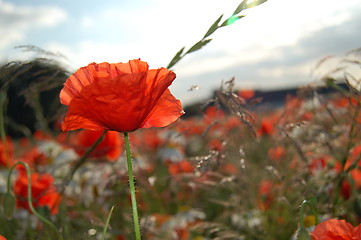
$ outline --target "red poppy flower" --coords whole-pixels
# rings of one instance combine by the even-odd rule
[[[61,103],[68,106],[68,111],[62,125],[62,130],[67,131],[79,129],[100,130],[112,130],[120,132],[130,132],[140,128],[159,127],[167,126],[176,120],[184,113],[179,100],[175,99],[168,89],[176,76],[173,72],[165,68],[151,69],[149,71],[148,63],[138,60],[132,60],[127,63],[122,63],[110,64],[105,62],[100,64],[92,63],[85,67],[82,67],[66,80],[63,88],[60,93],[60,99]]]
[[[0,167],[8,167],[12,165],[13,163],[13,147],[11,139],[8,137],[6,141],[6,147],[0,139]]]
[[[361,239],[361,224],[356,227],[354,227],[349,223],[344,220],[332,219],[325,221],[317,225],[311,234],[314,240],[356,240]]]
[[[96,158],[105,157],[111,161],[115,161],[119,157],[121,153],[122,142],[121,141],[121,137],[118,132],[111,131],[107,131],[104,136],[103,140],[99,143],[91,153],[89,157]],[[74,149],[79,155],[83,155],[88,148],[92,146],[97,139],[102,135],[102,131],[82,130],[76,134],[74,142]]]
[[[58,192],[56,192],[53,182],[54,180],[52,176],[48,174],[43,174],[33,173],[30,178],[31,180],[31,188],[33,203],[34,208],[45,207],[49,209],[51,214],[56,214],[58,211],[58,207],[60,203],[61,198]],[[28,195],[28,182],[27,175],[21,172],[15,182],[13,190],[16,197],[18,207],[26,209],[30,211],[30,209],[27,201]]]
[[[173,176],[183,173],[190,173],[194,171],[194,167],[191,162],[184,160],[182,161],[177,163],[173,163],[169,165],[168,169],[169,173]]]
[[[360,171],[361,163],[361,159],[360,161],[361,153],[361,144],[358,145],[356,145],[352,150],[345,164],[344,168],[347,172],[348,171],[350,167],[352,170],[348,172],[350,172],[356,188],[361,188],[361,169]],[[357,164],[356,165],[356,166],[353,165]]]
[[[286,154],[286,149],[284,147],[280,146],[274,146],[276,147],[271,148],[268,150],[268,154],[269,158],[277,162],[279,162]]]
[[[133,139],[132,140],[131,138],[133,145],[136,145],[143,149],[145,149],[153,151],[157,150],[164,142],[158,129],[150,129],[146,131],[138,131],[137,134],[132,135]]]
[[[269,209],[273,201],[273,197],[272,190],[274,187],[274,183],[268,180],[264,180],[260,182],[258,190],[259,195],[258,204],[258,205],[261,210],[265,210]]]
[[[213,150],[220,151],[223,147],[224,146],[222,141],[218,139],[213,139],[211,140],[210,140],[208,144],[209,148],[211,148]]]
[[[317,157],[311,160],[310,165],[309,167],[312,174],[314,175],[319,172],[324,170],[329,162],[330,162],[330,157],[328,156],[319,156],[321,157]]]
[[[255,91],[251,89],[243,89],[245,90],[241,90],[238,92],[238,96],[245,99],[250,99],[254,97],[255,95]]]
[[[207,124],[207,125],[212,123],[218,119],[220,119],[224,117],[224,112],[220,109],[219,109],[215,106],[212,105],[212,106],[207,107],[204,113],[204,123]]]
[[[38,147],[34,147],[26,151],[22,156],[22,161],[23,161],[29,164],[29,166],[33,167],[34,166],[44,166],[49,162],[49,158],[42,153],[39,149]]]
[[[258,130],[258,134],[261,136],[267,135],[271,135],[273,134],[275,130],[274,127],[274,123],[272,121],[265,119],[263,120],[262,120],[260,128]]]
[[[7,240],[4,236],[0,235],[0,240]]]

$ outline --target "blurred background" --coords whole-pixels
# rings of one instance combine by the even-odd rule
[[[184,47],[188,49],[195,43],[200,40],[211,25],[223,13],[224,20],[230,16],[241,1],[237,0],[131,0],[111,1],[31,0],[0,0],[0,62],[5,63],[9,61],[37,57],[42,54],[17,46],[33,45],[56,54],[55,58],[71,73],[80,67],[92,62],[126,62],[131,59],[139,58],[148,62],[151,68],[166,67],[177,51]],[[314,68],[317,62],[322,58],[329,55],[341,56],[354,48],[360,47],[361,39],[361,0],[339,0],[269,0],[265,4],[240,12],[246,16],[230,26],[219,29],[210,37],[214,39],[201,50],[188,55],[172,68],[177,74],[177,79],[171,88],[174,95],[186,104],[209,97],[214,89],[219,88],[222,80],[226,81],[233,77],[238,88],[261,90],[271,90],[295,87],[309,83],[316,79]]]

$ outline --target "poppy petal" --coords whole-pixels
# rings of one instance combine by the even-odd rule
[[[124,73],[133,73],[144,72],[148,70],[148,64],[139,60],[132,60],[127,63],[110,64],[106,62],[100,63],[101,64],[91,63],[87,67],[83,67],[76,71],[73,75],[69,77],[60,93],[60,100],[63,105],[68,105],[75,95],[79,94],[83,87],[87,86],[92,83],[93,83],[95,79],[104,78],[116,78],[119,74]]]
[[[358,225],[358,226],[354,228],[353,232],[353,236],[357,239],[361,239],[361,224]]]
[[[175,74],[171,71],[164,68],[148,70],[148,64],[137,59],[125,64],[121,63],[117,64],[102,63],[95,66],[91,65],[82,70],[78,70],[74,75],[78,76],[68,79],[61,93],[62,103],[69,103],[69,108],[62,126],[62,131],[67,131],[79,129],[100,130],[112,130],[120,132],[130,132],[143,127],[160,126],[164,126],[174,121],[182,114],[181,103],[172,96],[168,88],[175,78]],[[79,76],[91,77],[94,79],[87,81],[78,81]]]
[[[349,223],[344,220],[332,219],[325,221],[317,225],[311,234],[314,240],[326,240],[331,239],[348,240],[352,240],[353,238],[353,226]]]
[[[177,120],[180,116],[184,114],[180,101],[175,98],[170,92],[168,89],[167,89],[158,101],[156,105],[145,120],[141,126],[142,128],[157,127],[163,127],[168,125],[172,123]]]

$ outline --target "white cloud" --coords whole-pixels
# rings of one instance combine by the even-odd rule
[[[203,49],[187,56],[177,64],[174,68],[179,80],[175,82],[174,90],[185,97],[204,94],[215,86],[219,86],[221,79],[226,80],[236,74],[243,76],[242,74],[229,71],[258,71],[258,68],[247,69],[243,66],[253,66],[268,61],[279,61],[279,65],[266,66],[257,77],[280,79],[279,86],[284,79],[282,71],[291,72],[300,76],[308,76],[311,66],[307,67],[314,58],[310,60],[301,60],[291,66],[280,66],[287,61],[293,61],[286,56],[291,58],[305,55],[305,49],[298,46],[301,39],[315,35],[324,28],[338,25],[344,23],[350,19],[352,10],[359,9],[359,0],[346,0],[341,2],[337,0],[270,0],[261,6],[241,12],[247,16],[233,25],[219,29],[211,36],[213,40]],[[97,9],[96,14],[85,13],[76,20],[79,25],[74,24],[72,31],[86,30],[86,35],[79,34],[74,36],[71,43],[61,42],[54,37],[48,39],[40,46],[46,50],[57,51],[67,56],[69,60],[68,64],[74,69],[92,62],[125,62],[131,59],[138,58],[148,62],[151,68],[157,68],[166,65],[180,48],[184,46],[188,49],[193,44],[200,39],[210,26],[220,15],[224,13],[224,20],[230,16],[241,0],[193,0],[173,1],[170,5],[169,0],[153,0],[144,5],[136,5],[121,9],[122,3],[117,2],[111,9]],[[16,6],[10,3],[4,3],[0,1],[0,35],[5,37],[0,38],[0,49],[13,41],[26,39],[26,33],[33,27],[42,28],[56,25],[67,17],[63,9],[52,7],[35,8],[35,7]],[[192,84],[201,84],[201,90],[195,93],[187,91]],[[241,80],[251,85],[253,78]],[[288,46],[292,53],[283,52]],[[256,76],[252,72],[248,76]]]
[[[95,22],[95,19],[89,16],[84,16],[80,21],[81,26],[86,27],[84,28],[89,28],[93,26]]]
[[[57,7],[51,6],[32,7],[28,6],[19,6],[9,2],[0,1],[0,50],[8,47],[16,41],[20,41],[26,39],[26,35],[30,30],[43,28],[44,27],[52,27],[56,25],[65,20],[67,16],[66,12],[62,9]]]

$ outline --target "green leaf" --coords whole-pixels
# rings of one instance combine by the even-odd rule
[[[106,239],[105,238],[105,234],[106,236],[107,229],[109,225],[110,219],[112,215],[113,209],[114,211],[114,206],[112,206],[109,213],[107,218],[106,221],[103,231],[102,240]]]
[[[203,39],[204,39],[209,36],[216,30],[220,27],[218,25],[221,20],[223,16],[223,13],[212,25],[208,30],[204,36]]]
[[[233,15],[235,15],[239,13],[243,10],[257,6],[267,1],[268,0],[254,0],[249,3],[247,2],[250,0],[243,0],[238,6],[234,12]]]
[[[268,0],[253,0],[252,2],[246,5],[246,8],[252,8],[256,6],[260,5],[266,2]]]
[[[225,21],[224,21],[220,27],[222,27],[230,25],[234,23],[238,20],[246,16],[244,15],[234,15],[230,17]]]
[[[238,6],[234,12],[233,15],[235,15],[239,13],[243,10],[247,8],[246,5],[247,7],[247,1],[249,0],[243,0]]]
[[[184,46],[183,48],[178,51],[170,62],[167,67],[168,69],[175,65],[178,61],[182,58],[181,55],[183,52],[185,48]]]
[[[187,52],[188,53],[190,53],[196,51],[200,49],[211,41],[213,39],[205,39],[207,40],[200,41],[193,45]]]

